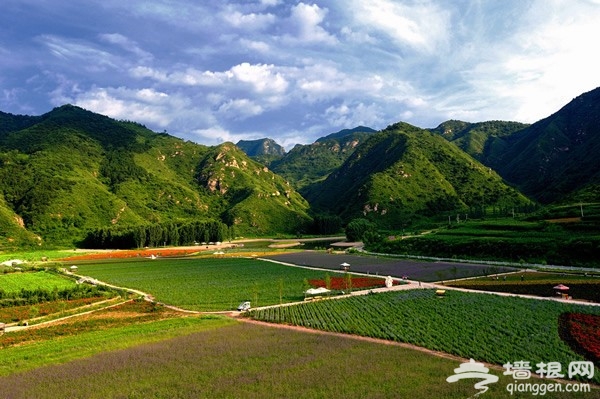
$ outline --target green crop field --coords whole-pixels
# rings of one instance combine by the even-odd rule
[[[39,289],[53,291],[55,288],[59,290],[72,288],[76,286],[76,284],[74,280],[54,274],[45,272],[40,272],[14,273],[0,274],[0,289],[6,293],[17,292],[24,290],[37,290]]]
[[[584,359],[569,348],[558,336],[558,318],[561,313],[570,311],[596,314],[600,314],[600,307],[573,305],[552,301],[450,291],[443,297],[436,297],[434,290],[411,290],[300,304],[293,306],[251,311],[250,316],[259,320],[305,326],[328,331],[341,332],[410,343],[463,357],[500,365],[510,362],[525,360],[535,364],[542,362],[560,362],[565,367],[571,361]],[[594,377],[596,382],[600,381],[600,373],[597,369]]]
[[[79,264],[79,273],[116,285],[137,289],[150,294],[158,301],[190,310],[203,311],[214,311],[235,309],[241,301],[251,301],[253,307],[285,303],[304,299],[305,279],[323,279],[327,272],[334,277],[335,273],[304,269],[258,260],[243,258],[218,258],[200,259],[164,259],[137,261],[110,262],[95,264]]]

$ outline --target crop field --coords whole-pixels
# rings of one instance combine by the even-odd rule
[[[520,272],[494,278],[488,277],[449,282],[447,285],[451,286],[485,291],[502,292],[517,294],[534,295],[544,297],[557,297],[557,291],[552,287],[562,284],[570,288],[564,292],[569,294],[573,299],[582,300],[586,300],[600,303],[600,277],[596,275],[592,276],[588,276],[581,274],[551,273],[541,272]]]
[[[0,289],[7,293],[17,292],[23,289],[26,290],[35,290],[39,289],[53,291],[55,288],[59,290],[72,288],[76,286],[75,280],[54,274],[41,271],[39,272],[15,273],[0,274]]]
[[[76,398],[246,398],[250,399],[289,398],[377,398],[464,399],[478,392],[473,386],[473,379],[450,383],[445,380],[462,361],[439,357],[399,346],[368,342],[348,337],[300,332],[231,321],[223,319],[205,320],[194,317],[149,323],[99,334],[91,332],[80,337],[65,337],[53,346],[62,352],[79,347],[86,352],[86,357],[59,365],[40,367],[27,371],[18,368],[29,358],[34,358],[40,349],[33,351],[28,346],[2,350],[8,352],[7,362],[0,369],[11,367],[12,373],[0,372],[0,391],[3,397],[45,399]],[[174,337],[157,341],[148,338],[147,343],[118,350],[111,350],[91,356],[87,352],[90,347],[115,348],[115,344],[135,337],[160,336],[166,329]],[[513,398],[505,389],[505,383],[490,384],[487,398]],[[572,396],[568,398],[590,398],[599,392]],[[553,399],[565,397],[549,392],[545,397]],[[186,326],[172,324],[179,320],[186,321]],[[493,370],[494,374],[501,375],[502,370]],[[86,344],[85,338],[92,339],[92,344]]]
[[[250,317],[259,320],[277,323],[285,323],[324,330],[404,342],[439,351],[500,365],[510,362],[526,360],[532,363],[555,361],[565,365],[574,360],[584,360],[559,338],[558,320],[561,313],[572,312],[600,314],[600,308],[523,298],[450,291],[443,297],[437,297],[433,290],[417,290],[404,291],[369,295],[300,304],[294,306],[250,311]],[[597,369],[594,377],[596,382],[600,381],[600,373]]]
[[[31,305],[0,307],[0,321],[5,323],[16,322],[23,320],[27,320],[36,317],[41,317],[56,314],[62,315],[67,314],[70,310],[85,306],[89,306],[95,303],[103,301],[107,299],[105,295],[98,297],[91,297],[72,300],[58,300]]]
[[[350,271],[382,276],[407,277],[412,280],[416,280],[428,282],[477,276],[514,271],[519,269],[510,267],[444,262],[428,262],[380,257],[342,254],[328,254],[321,252],[298,252],[292,253],[268,255],[264,257],[279,261],[298,265],[325,268],[333,270],[339,270],[342,263],[350,263]]]
[[[220,311],[236,309],[241,301],[251,301],[253,307],[277,304],[303,300],[307,279],[324,279],[326,272],[293,267],[254,259],[238,258],[200,258],[198,259],[162,259],[138,261],[109,262],[94,264],[79,264],[79,273],[116,285],[137,289],[150,294],[158,301],[190,310],[203,311]],[[333,277],[336,273],[329,272]]]
[[[508,219],[484,221],[468,221],[438,230],[430,234],[404,240],[383,241],[367,248],[373,252],[406,254],[464,259],[481,259],[499,261],[536,263],[554,265],[567,265],[591,267],[598,267],[598,246],[600,242],[600,224],[595,220],[586,220],[567,223],[558,220],[530,222]]]

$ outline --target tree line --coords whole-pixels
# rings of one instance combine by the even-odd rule
[[[117,226],[102,227],[89,232],[82,243],[83,247],[97,249],[128,249],[148,247],[171,246],[192,245],[199,242],[216,242],[225,241],[234,237],[234,231],[233,226],[229,226],[219,221],[194,221],[177,223],[174,222],[124,227]]]

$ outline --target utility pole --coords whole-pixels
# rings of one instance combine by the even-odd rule
[[[582,219],[584,217],[583,206],[582,208],[582,203],[580,203],[580,207],[581,215]]]

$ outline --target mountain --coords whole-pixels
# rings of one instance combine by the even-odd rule
[[[222,211],[221,216],[227,224],[237,226],[247,226],[244,231],[259,235],[273,233],[272,226],[279,226],[289,232],[299,232],[310,220],[308,213],[309,205],[303,197],[294,190],[290,184],[263,165],[250,159],[241,149],[231,143],[224,143],[209,150],[200,163],[198,177],[198,182],[211,192],[221,195],[227,205]]]
[[[377,131],[368,127],[362,126],[358,126],[351,129],[344,129],[339,131],[320,138],[315,141],[318,142],[324,142],[328,141],[332,139],[341,139],[354,134],[355,133],[374,133]]]
[[[312,187],[305,194],[305,198],[318,210],[340,215],[345,221],[357,217],[367,217],[382,226],[393,227],[409,223],[411,219],[444,215],[450,213],[469,213],[474,216],[493,206],[506,212],[510,209],[529,205],[530,201],[518,192],[505,184],[500,176],[437,134],[403,123],[398,123],[370,136],[364,143],[360,144],[341,166],[322,182]]]
[[[432,132],[439,134],[446,139],[453,143],[473,157],[486,165],[491,166],[496,170],[499,160],[506,151],[508,146],[506,138],[521,130],[526,128],[530,125],[517,122],[497,121],[490,121],[475,123],[471,123],[455,120],[451,120],[443,123],[433,129],[427,129]]]
[[[346,129],[320,138],[312,144],[306,145],[297,145],[282,158],[273,162],[270,166],[274,172],[278,173],[292,183],[302,194],[308,186],[322,180],[339,167],[354,151],[356,147],[376,130],[366,127],[360,126],[353,129]]]
[[[212,190],[212,182],[202,180],[213,173],[201,168],[215,167],[215,149],[189,142],[164,134],[157,134],[136,123],[118,121],[67,104],[39,117],[25,117],[1,114],[2,121],[11,121],[9,129],[4,125],[0,137],[0,224],[10,226],[12,232],[0,231],[0,246],[10,245],[16,234],[26,230],[25,238],[40,236],[46,241],[72,245],[72,239],[81,239],[87,232],[101,227],[136,226],[151,223],[167,223],[218,219],[222,216],[235,223],[239,234],[257,233],[296,232],[298,227],[288,221],[306,218],[306,205],[298,194],[273,175],[262,171],[262,167],[239,150],[234,154],[238,166],[252,171],[244,174],[245,179],[217,180],[223,188],[226,180],[228,195],[222,190]],[[253,219],[249,217],[232,218],[232,213],[245,215],[255,213],[254,202],[230,195],[243,192],[249,187],[272,195],[261,197],[261,204],[279,218]],[[233,176],[238,171],[229,164],[218,164],[219,168]],[[287,201],[277,197],[276,192],[291,198]],[[248,195],[256,196],[256,190]]]
[[[600,87],[579,96],[552,115],[533,124],[525,129],[518,131],[504,139],[505,149],[496,162],[489,163],[507,180],[527,194],[543,203],[551,203],[569,198],[573,200],[600,201],[600,123]]]
[[[285,155],[285,149],[273,140],[268,138],[262,138],[264,139],[250,140],[241,140],[236,143],[236,146],[246,153],[250,157],[268,166],[272,161],[279,159]]]

